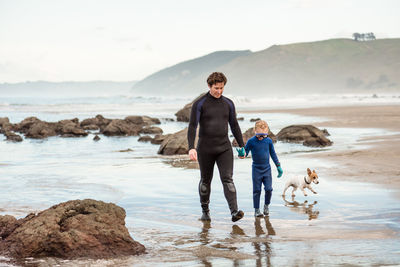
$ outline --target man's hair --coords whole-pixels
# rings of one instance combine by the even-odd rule
[[[211,73],[207,79],[207,83],[210,87],[211,86],[217,83],[222,82],[223,82],[225,86],[227,82],[227,79],[225,75],[223,73],[219,72],[213,72],[212,75]]]
[[[263,120],[259,120],[255,122],[255,129],[260,129],[265,130],[269,129],[269,127],[267,123],[268,122],[266,122]]]

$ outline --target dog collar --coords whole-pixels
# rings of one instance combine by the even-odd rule
[[[311,184],[311,180],[309,183],[306,179],[306,176],[304,176],[304,180],[306,183],[307,184]]]

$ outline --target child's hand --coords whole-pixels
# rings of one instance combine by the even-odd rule
[[[277,168],[278,174],[277,178],[279,178],[283,175],[283,171],[281,167],[282,166],[278,166]]]
[[[242,148],[236,148],[236,150],[238,153],[238,157],[241,158],[245,158],[245,151],[244,147],[240,147]]]

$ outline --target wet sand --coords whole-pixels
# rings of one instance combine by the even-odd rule
[[[377,136],[365,138],[358,140],[359,149],[354,149],[334,152],[328,151],[305,155],[305,157],[316,157],[331,160],[344,168],[331,168],[330,172],[340,179],[373,183],[378,183],[397,190],[396,196],[400,198],[400,105],[391,105],[377,106],[373,106],[324,107],[297,109],[259,110],[255,112],[276,113],[287,113],[308,116],[326,118],[326,121],[318,122],[314,123],[310,120],[310,124],[319,127],[360,128],[382,128],[394,133],[383,136]],[[365,149],[364,145],[370,145],[369,149]]]

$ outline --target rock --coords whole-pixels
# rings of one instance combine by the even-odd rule
[[[153,126],[150,127],[146,126],[141,129],[139,133],[146,134],[162,134],[163,132],[163,130],[161,128]]]
[[[140,142],[149,142],[154,139],[150,136],[146,135],[147,136],[142,136],[137,140]]]
[[[244,117],[239,117],[238,116],[237,121],[243,121],[244,119]]]
[[[0,117],[0,127],[3,127],[3,124],[7,123],[8,125],[9,121],[9,118],[7,117]]]
[[[54,125],[51,124],[46,122],[40,121],[33,121],[33,122],[28,124],[28,123],[23,126],[23,129],[26,129],[27,125],[30,125],[30,128],[26,131],[25,136],[28,138],[41,139],[56,135],[58,133],[56,133]]]
[[[128,149],[120,150],[116,151],[119,152],[133,152],[133,150],[129,148]]]
[[[9,215],[1,216],[0,214],[0,243],[2,239],[7,236],[15,229],[17,224],[17,219],[14,217]]]
[[[27,133],[28,131],[31,127],[32,126],[37,123],[42,122],[42,121],[35,117],[29,117],[27,118],[26,118],[22,121],[19,123],[15,125],[15,131],[22,133]]]
[[[330,136],[330,134],[327,129],[323,129],[322,131],[325,137],[326,136]]]
[[[249,122],[255,122],[262,119],[258,118],[253,118],[249,120],[251,121]]]
[[[17,142],[22,142],[23,140],[23,139],[20,135],[13,133],[15,132],[8,131],[4,133],[6,137],[7,142],[8,141]]]
[[[176,118],[177,116],[177,121],[189,122],[191,109],[194,102],[196,101],[204,95],[207,93],[203,93],[195,99],[190,103],[185,105],[184,108],[183,108],[176,113],[175,114]]]
[[[176,133],[167,136],[160,146],[159,151],[158,149],[158,154],[167,155],[187,154],[188,152],[188,147],[187,136],[188,128],[186,128]]]
[[[169,134],[165,135],[155,135],[155,136],[151,141],[152,144],[162,144],[162,143],[165,139],[171,135],[172,134]]]
[[[98,116],[97,114],[95,118],[90,118],[83,120],[80,124],[81,127],[84,127],[90,125],[95,125],[102,130],[112,121],[111,119],[107,119],[103,117],[103,116],[99,114]]]
[[[87,136],[88,134],[85,130],[81,128],[80,124],[78,119],[74,119],[72,120],[63,120],[58,122],[57,129],[57,133],[63,137],[74,137]]]
[[[83,129],[86,130],[99,130],[99,126],[98,126],[94,124],[91,124],[83,126]]]
[[[164,118],[163,120],[167,121],[168,122],[174,122],[174,119],[172,118]]]
[[[253,127],[249,129],[244,133],[242,134],[244,143],[246,144],[246,143],[249,139],[255,135],[254,129]],[[275,135],[269,130],[268,135],[268,137],[272,139],[273,143],[276,143],[277,141],[277,139]],[[237,147],[239,146],[235,138],[234,139],[232,142],[232,146]]]
[[[142,128],[140,125],[135,125],[137,124],[130,123],[125,120],[118,119],[114,119],[108,124],[102,133],[107,136],[134,136],[138,135]]]
[[[128,122],[128,123],[132,123],[138,125],[147,126],[155,124],[161,124],[160,120],[156,118],[152,118],[148,116],[129,116],[124,119],[124,120]]]
[[[332,142],[326,138],[323,132],[317,128],[311,125],[292,125],[282,129],[277,135],[277,140],[285,142],[302,143],[306,146],[321,147],[328,146],[332,145]]]
[[[98,135],[94,135],[96,136],[92,139],[95,141],[99,141],[101,139]]]
[[[67,259],[88,258],[95,259],[126,256],[133,255],[137,255],[145,252],[145,247],[132,239],[125,225],[125,210],[115,204],[87,199],[85,200],[74,200],[62,203],[54,206],[37,214],[31,214],[22,219],[18,220],[3,216],[0,216],[0,232],[2,236],[0,240],[0,252],[6,256],[15,258],[40,257],[57,257]]]

